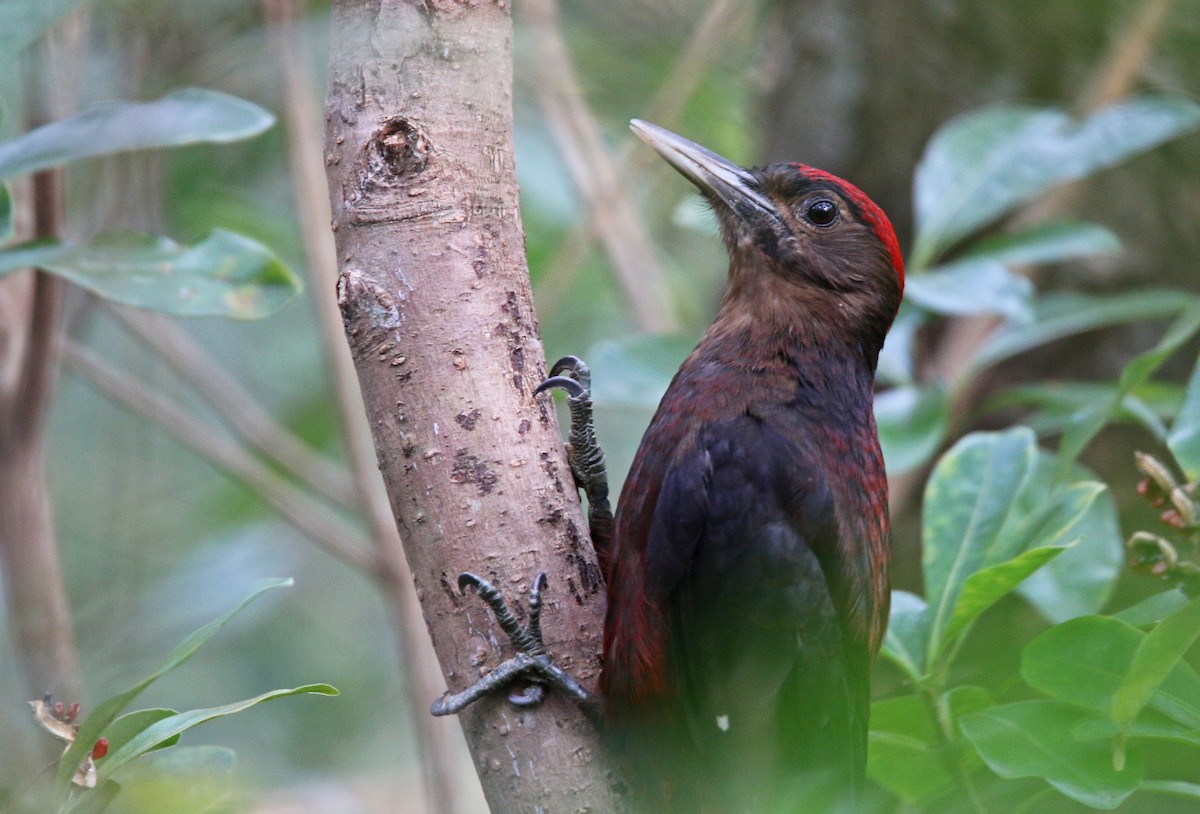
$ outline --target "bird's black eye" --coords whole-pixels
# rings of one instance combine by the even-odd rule
[[[826,199],[818,199],[809,203],[804,211],[807,219],[816,226],[825,227],[834,223],[838,216],[838,208],[833,201]]]

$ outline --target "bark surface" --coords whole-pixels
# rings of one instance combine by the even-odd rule
[[[521,604],[537,571],[550,576],[543,621],[548,649],[561,665],[592,687],[599,673],[605,595],[549,398],[531,395],[546,373],[525,264],[512,145],[510,8],[494,0],[356,0],[335,3],[326,134],[326,160],[340,268],[338,296],[382,470],[426,621],[450,690],[461,690],[513,652],[481,600],[457,592],[457,574],[468,569],[488,578]],[[522,710],[497,697],[476,704],[459,716],[492,812],[624,811],[619,784],[591,726],[571,703],[551,692],[543,706]]]

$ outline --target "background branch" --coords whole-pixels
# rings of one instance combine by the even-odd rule
[[[521,5],[522,19],[532,36],[540,70],[535,90],[539,104],[546,117],[549,128],[588,210],[587,217],[604,247],[640,328],[648,333],[670,333],[677,330],[679,323],[672,291],[656,258],[654,247],[632,202],[623,188],[618,168],[604,143],[599,125],[589,110],[559,27],[557,0],[526,0]]]
[[[252,455],[238,442],[213,429],[161,394],[99,359],[96,355],[72,343],[64,345],[63,359],[70,368],[117,402],[153,421],[193,451],[250,487],[297,529],[318,543],[330,553],[353,567],[372,574],[379,565],[360,539],[361,535],[353,526],[320,507],[308,493],[286,480]]]
[[[65,284],[38,270],[0,280],[0,309],[9,317],[0,328],[0,347],[3,351],[0,399],[0,555],[8,612],[25,681],[25,698],[36,698],[48,692],[73,700],[82,698],[82,684],[68,600],[63,580],[46,476],[44,436],[46,417],[58,373],[57,340],[62,330],[61,310]],[[70,108],[82,18],[61,25],[31,52],[30,75],[40,81],[28,95],[38,106],[28,118],[36,125]],[[63,233],[65,215],[62,172],[55,170],[37,173],[17,206],[30,206],[26,237],[59,237]],[[42,88],[40,79],[52,77]]]
[[[599,130],[581,92],[561,32],[557,6],[552,0],[537,0],[532,9],[524,9],[536,19],[542,35],[536,39],[538,84],[562,73],[564,59],[571,71],[561,92],[539,91],[539,102],[551,120],[551,130],[585,201],[585,216],[570,229],[547,266],[552,271],[538,288],[538,299],[544,309],[553,310],[571,286],[597,238],[605,234],[601,223],[614,218],[604,207],[606,200],[600,185],[590,181],[589,173],[594,172],[586,157],[592,156],[605,165],[594,170],[617,179],[609,196],[618,195],[627,200],[619,180],[623,178],[645,178],[650,167],[656,171],[648,177],[659,179],[671,177],[658,169],[654,152],[634,149],[638,141],[626,134],[612,157],[606,150],[585,152],[574,144],[568,126],[554,127],[556,121],[570,118],[566,108],[579,107],[580,130]],[[643,118],[673,130],[687,104],[721,52],[717,45],[743,26],[751,14],[750,5],[735,0],[716,0],[698,23],[670,71],[654,95]],[[640,296],[636,275],[627,279],[618,273],[618,279],[627,298],[637,301]],[[556,107],[565,108],[557,116],[549,116]],[[637,220],[639,233],[645,233]]]
[[[292,477],[317,493],[350,508],[358,507],[359,496],[351,476],[345,469],[314,450],[272,417],[251,394],[198,344],[174,320],[151,313],[110,305],[110,310],[126,329],[160,356],[173,370],[198,391],[217,412],[253,449],[277,463]]]

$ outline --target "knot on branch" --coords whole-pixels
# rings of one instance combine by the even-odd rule
[[[431,157],[431,142],[424,132],[405,116],[394,116],[383,123],[372,135],[365,146],[364,168],[367,174],[366,182],[382,186],[393,186],[411,181],[413,177],[425,171]]]
[[[430,143],[425,134],[404,116],[396,116],[384,123],[371,140],[378,143],[383,156],[397,175],[417,174],[424,171],[429,159]]]
[[[419,198],[425,193],[417,179],[428,168],[432,155],[432,142],[424,132],[404,116],[395,116],[386,120],[371,134],[356,158],[352,186],[347,197],[348,202],[359,205],[379,196],[371,194],[384,191],[384,200],[377,201],[377,205],[386,205],[395,196],[390,191],[396,190],[402,193],[393,203],[398,202],[406,197]]]
[[[445,190],[440,187],[433,141],[422,128],[405,116],[397,115],[385,120],[371,134],[355,157],[353,170],[344,186],[344,199],[350,210],[350,220],[355,223],[396,222],[439,216],[439,223],[461,223],[466,217],[445,200]]]
[[[399,303],[394,295],[359,270],[348,267],[342,271],[337,281],[337,301],[351,348],[356,357],[364,357],[395,336],[402,322]]]

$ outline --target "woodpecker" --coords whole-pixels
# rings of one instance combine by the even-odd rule
[[[730,259],[728,288],[714,322],[671,382],[642,440],[612,518],[602,464],[591,430],[588,370],[576,357],[560,359],[542,387],[567,389],[573,416],[571,462],[577,481],[590,498],[593,533],[608,589],[603,664],[598,699],[556,669],[542,650],[536,612],[542,580],[531,593],[531,622],[522,630],[509,614],[506,627],[522,651],[509,672],[493,671],[493,686],[520,677],[557,686],[580,701],[598,719],[614,749],[625,755],[652,810],[683,812],[850,812],[865,772],[870,671],[886,628],[889,603],[889,527],[886,477],[872,409],[876,361],[901,300],[905,269],[896,235],[885,213],[855,186],[828,173],[796,162],[745,169],[670,131],[635,119],[631,129],[696,186],[712,208]],[[464,575],[461,585],[475,585],[495,609],[504,606],[498,592],[478,577]],[[468,701],[467,694],[439,701],[443,713]],[[513,700],[528,703],[543,691],[537,685]]]

